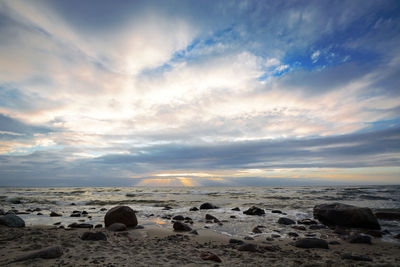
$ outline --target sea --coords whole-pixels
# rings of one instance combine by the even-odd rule
[[[393,211],[400,212],[400,185],[388,186],[345,186],[305,187],[157,187],[123,187],[23,188],[0,187],[0,208],[6,212],[12,210],[25,220],[27,226],[58,224],[65,227],[74,222],[83,222],[95,225],[104,223],[104,216],[107,210],[117,205],[126,205],[135,210],[140,225],[172,228],[171,217],[178,215],[191,218],[194,222],[192,229],[200,229],[207,228],[213,231],[230,236],[241,237],[279,233],[283,239],[292,229],[277,223],[279,217],[287,217],[296,220],[308,218],[313,219],[313,206],[320,204],[337,202],[370,208],[374,211]],[[400,232],[400,221],[379,220],[382,229],[391,232],[382,238],[389,242],[400,242],[392,237]],[[262,216],[248,216],[242,212],[252,206],[256,206],[265,210],[266,214]],[[198,207],[207,201],[219,207],[219,209],[192,211],[188,211],[193,207]],[[204,216],[208,213],[218,218],[223,224],[206,223]],[[262,234],[252,234],[252,229],[258,225],[266,226]],[[89,214],[80,217],[73,217],[69,216],[75,211],[85,211]],[[52,211],[59,213],[61,217],[49,217]],[[273,210],[278,210],[283,213],[272,213]],[[238,207],[240,211],[231,210]],[[165,207],[172,208],[167,211]]]

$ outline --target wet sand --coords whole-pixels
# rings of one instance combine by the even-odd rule
[[[352,244],[340,239],[337,235],[326,235],[326,241],[339,241],[340,245],[329,245],[329,249],[304,249],[293,246],[294,239],[274,239],[268,242],[264,236],[256,237],[255,240],[242,240],[247,243],[256,245],[256,252],[238,250],[239,245],[228,243],[231,237],[219,234],[207,229],[198,230],[199,235],[175,232],[171,229],[154,226],[147,226],[143,229],[133,229],[121,232],[112,232],[104,228],[96,229],[63,229],[52,227],[37,227],[11,228],[0,225],[0,266],[197,266],[202,265],[235,266],[400,266],[400,245],[395,243],[388,243],[374,238],[372,245],[366,244]],[[44,259],[38,258],[15,262],[14,260],[31,252],[52,246],[59,246],[62,251],[62,256],[52,259]],[[89,231],[94,232],[102,231],[106,236],[108,241],[93,241],[81,240],[82,233]],[[367,255],[373,261],[358,261],[341,258],[346,252],[355,255]],[[210,255],[209,253],[215,254],[221,261],[220,263],[203,259],[205,254]]]

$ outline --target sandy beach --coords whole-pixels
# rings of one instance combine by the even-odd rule
[[[374,238],[371,245],[367,244],[352,244],[340,239],[336,234],[322,233],[317,235],[324,237],[328,242],[339,241],[338,245],[329,245],[329,249],[314,248],[310,249],[298,248],[292,245],[296,238],[290,239],[275,238],[268,241],[263,237],[256,237],[252,240],[242,240],[247,244],[251,244],[255,246],[248,246],[250,251],[241,251],[242,245],[230,243],[231,237],[219,234],[206,229],[198,231],[198,235],[174,232],[171,224],[171,229],[154,226],[141,229],[132,229],[120,232],[113,232],[103,228],[97,229],[65,229],[53,227],[37,227],[11,228],[0,225],[0,266],[151,266],[193,266],[204,265],[227,266],[400,266],[400,244],[386,243]],[[34,251],[56,246],[61,248],[62,255],[53,259],[36,258],[19,261],[14,261]],[[108,240],[95,241],[81,240],[83,233],[88,232],[103,232]],[[343,255],[351,253],[353,255],[365,255],[372,261],[362,261],[347,259],[343,259]],[[204,258],[211,255],[215,255],[222,261],[209,260]]]

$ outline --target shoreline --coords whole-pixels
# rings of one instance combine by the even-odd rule
[[[352,244],[340,239],[337,235],[326,235],[326,241],[337,241],[341,244],[329,245],[329,249],[314,248],[308,249],[295,247],[293,243],[297,238],[279,238],[267,241],[265,236],[256,237],[252,240],[241,240],[247,244],[251,244],[257,251],[240,251],[241,245],[228,242],[232,237],[216,233],[208,229],[198,230],[198,236],[187,232],[176,232],[169,228],[154,226],[146,226],[142,229],[130,229],[120,232],[113,232],[105,228],[93,229],[65,229],[48,226],[31,226],[23,228],[11,228],[4,226],[0,226],[0,266],[150,266],[197,266],[201,265],[236,266],[311,266],[377,266],[400,266],[400,244],[385,242],[374,238],[372,244]],[[61,247],[62,255],[54,259],[45,259],[37,258],[11,263],[15,259],[33,251],[53,246]],[[89,241],[80,239],[84,232],[100,232],[105,234],[107,241]],[[349,254],[359,256],[367,256],[373,261],[362,261],[343,259],[344,254]],[[205,255],[216,255],[221,261],[220,263],[210,260],[203,259]]]

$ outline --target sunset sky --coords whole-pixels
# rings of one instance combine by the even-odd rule
[[[146,186],[297,185],[343,183],[400,184],[400,0],[300,1],[171,1],[77,1],[32,1],[0,0],[0,186],[111,186],[142,185]]]

